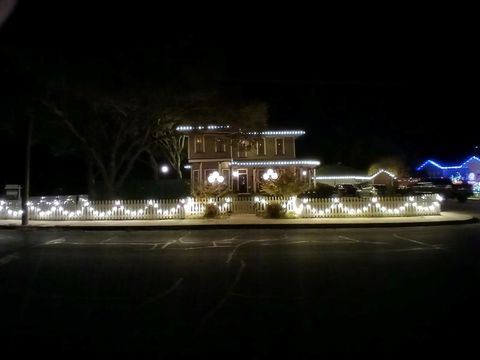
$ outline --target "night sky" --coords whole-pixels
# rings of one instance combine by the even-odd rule
[[[170,66],[189,69],[193,78],[227,93],[267,102],[269,106],[269,128],[301,128],[308,133],[297,142],[297,156],[318,158],[324,164],[343,163],[363,170],[382,156],[399,156],[412,168],[428,158],[449,161],[459,161],[474,153],[474,146],[480,143],[476,128],[478,121],[478,56],[475,24],[466,11],[457,17],[454,11],[410,9],[362,9],[364,13],[351,9],[339,10],[270,6],[229,3],[223,8],[203,4],[197,9],[185,2],[175,7],[163,5],[142,5],[138,2],[122,5],[83,1],[20,1],[14,12],[0,30],[0,44],[3,49],[27,49],[41,53],[60,51],[73,66],[93,65],[99,59],[117,64],[128,57],[128,64],[120,69],[154,78],[155,68],[151,54],[169,54]]]

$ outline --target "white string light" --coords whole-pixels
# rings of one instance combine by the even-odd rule
[[[395,174],[383,169],[381,169],[374,174],[370,176],[345,175],[345,176],[341,175],[337,176],[318,176],[317,175],[316,180],[366,180],[371,180],[373,179],[382,173],[385,173],[394,179],[396,179],[396,178]]]
[[[234,161],[230,162],[230,165],[235,166],[278,166],[295,165],[318,166],[320,165],[320,162],[316,160],[279,160],[277,161]]]

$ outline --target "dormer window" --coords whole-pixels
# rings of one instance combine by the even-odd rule
[[[275,139],[276,149],[276,155],[283,155],[285,154],[284,147],[284,138],[277,138]]]
[[[203,152],[205,151],[204,144],[204,136],[202,135],[197,135],[194,137],[195,147],[195,152],[198,153]]]

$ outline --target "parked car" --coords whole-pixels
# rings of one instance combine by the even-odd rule
[[[372,186],[375,188],[378,196],[386,196],[387,194],[387,186],[384,184],[373,184]]]
[[[352,197],[353,197],[357,196],[357,192],[358,188],[356,185],[352,184],[337,184],[335,187],[335,194],[339,196]]]
[[[356,194],[358,196],[362,197],[366,197],[377,196],[378,194],[378,192],[375,186],[371,185],[367,185],[357,189]]]
[[[473,195],[473,190],[472,185],[466,182],[456,183],[452,183],[451,179],[445,178],[428,178],[418,182],[414,185],[408,189],[408,193],[413,195],[424,194],[429,194],[436,193],[441,195],[445,198],[450,199],[456,199],[461,202],[465,202],[468,198]]]
[[[316,188],[308,190],[302,193],[297,196],[299,198],[328,198],[335,194],[335,188],[332,186],[325,184],[317,184]]]

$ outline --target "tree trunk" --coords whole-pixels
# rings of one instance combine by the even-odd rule
[[[155,158],[149,150],[148,154],[152,171],[153,178],[156,182],[157,181],[160,179],[159,169],[159,165]]]
[[[94,164],[93,159],[89,156],[87,155],[86,165],[87,167],[87,180],[88,196],[89,200],[95,200],[97,197],[97,192],[95,176]]]
[[[177,173],[179,179],[182,179],[183,177],[183,175],[181,169],[181,163],[177,163],[175,167],[175,169]]]
[[[25,170],[24,179],[23,194],[21,198],[22,215],[21,220],[22,225],[28,225],[29,221],[29,211],[27,203],[29,198],[30,188],[30,169],[31,151],[31,147],[33,127],[33,116],[29,116],[29,120],[28,125],[27,132],[25,160]]]
[[[104,179],[104,192],[102,198],[105,200],[115,200],[116,198],[116,189],[111,179]]]

